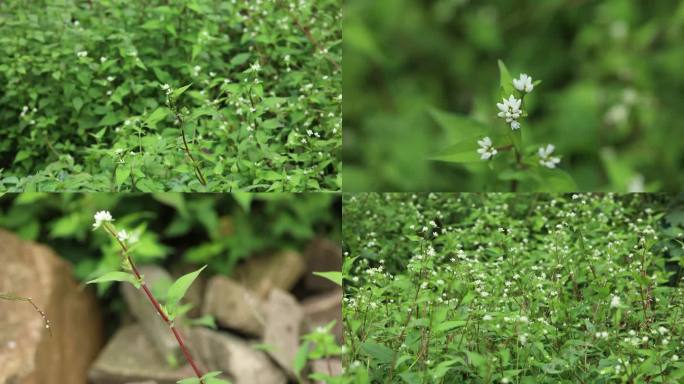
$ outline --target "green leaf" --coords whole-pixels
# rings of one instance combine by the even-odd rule
[[[394,356],[394,351],[391,349],[383,345],[371,342],[366,342],[361,345],[361,349],[366,352],[369,356],[382,363],[386,364],[391,362]]]
[[[306,366],[309,349],[309,342],[304,342],[299,348],[295,356],[293,364],[293,370],[297,378],[297,379],[301,381],[301,372]]]
[[[195,280],[198,276],[207,266],[203,266],[203,267],[195,271],[182,276],[173,283],[168,289],[166,305],[170,313],[174,313],[175,309],[180,301],[185,295],[190,286]]]
[[[157,123],[165,119],[171,112],[168,108],[162,107],[160,107],[150,114],[146,120],[146,124],[151,127],[155,127]]]
[[[471,118],[464,116],[445,112],[431,107],[428,112],[437,124],[447,133],[451,136],[451,140],[460,140],[471,137],[486,136],[491,129],[488,125]]]
[[[72,101],[72,103],[77,112],[80,111],[83,105],[84,104],[82,99],[79,97],[75,97]]]
[[[176,99],[181,95],[190,87],[191,87],[192,83],[177,89],[172,92],[171,97],[174,99]]]
[[[177,384],[200,384],[200,379],[196,378],[186,378],[188,379],[183,379],[179,381],[177,381]]]
[[[120,271],[113,271],[105,274],[95,279],[86,282],[86,284],[90,284],[116,281],[121,282],[128,282],[135,286],[136,288],[140,288],[140,283],[136,277],[132,274]]]
[[[436,334],[437,333],[444,332],[452,330],[456,328],[464,326],[466,322],[462,320],[456,320],[454,321],[447,321],[438,325],[435,329]]]
[[[231,194],[233,197],[243,210],[247,213],[249,213],[251,205],[252,200],[254,196],[254,195],[250,193],[240,192],[235,192]]]
[[[131,170],[129,166],[124,165],[117,168],[116,167],[115,179],[115,183],[117,186],[121,186],[129,178]]]
[[[343,281],[342,272],[332,271],[330,272],[313,272],[314,275],[322,277],[327,279],[331,281],[340,286],[342,286],[342,279]]]
[[[453,163],[465,163],[482,162],[480,155],[477,151],[480,148],[477,142],[478,138],[473,138],[470,140],[464,140],[452,145],[433,156],[429,157],[430,160],[441,161]]]
[[[501,97],[507,97],[515,93],[515,90],[512,82],[512,78],[510,74],[502,60],[498,60],[498,65],[500,73],[500,85],[502,93],[501,92]]]
[[[31,152],[29,150],[23,149],[17,153],[13,162],[14,163],[22,161],[30,157],[31,156]]]

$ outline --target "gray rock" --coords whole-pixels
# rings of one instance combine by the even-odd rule
[[[203,314],[208,314],[214,316],[219,325],[253,336],[259,336],[263,334],[264,326],[264,319],[260,312],[260,299],[254,293],[231,279],[221,276],[214,276],[209,282],[205,291],[205,297],[203,305]]]
[[[154,345],[141,324],[135,324],[121,328],[109,342],[96,360],[89,373],[90,380],[95,384],[121,384],[139,381],[154,381],[160,384],[174,384],[179,380],[194,376],[192,369],[184,360],[179,360],[182,366],[176,369],[172,369]]]
[[[160,354],[166,357],[180,359],[182,358],[182,354],[175,338],[170,331],[168,326],[163,320],[157,312],[142,289],[137,289],[130,284],[120,284],[121,292],[132,314],[145,330],[145,334],[150,340]],[[169,283],[171,279],[170,275],[160,266],[142,266],[139,271],[143,274],[147,284],[150,289],[159,283]]]
[[[138,324],[121,328],[98,358],[90,373],[90,379],[95,384],[121,384],[139,381],[153,381],[159,384],[173,384],[184,378],[195,377],[191,368],[183,359],[178,362],[184,365],[176,369],[170,368],[145,335],[142,327]],[[211,371],[222,371],[221,378],[229,380],[234,384],[285,384],[287,380],[286,376],[268,357],[264,352],[254,349],[247,343],[232,335],[203,328],[194,328],[182,332],[185,341],[196,363],[204,373]]]
[[[263,305],[263,310],[266,321],[263,339],[263,343],[273,347],[267,351],[271,356],[288,374],[291,378],[295,378],[293,367],[296,354],[299,348],[301,331],[304,318],[304,313],[295,298],[288,293],[277,289],[273,289],[270,294],[267,301]]]
[[[286,291],[291,290],[304,273],[306,269],[306,265],[303,258],[299,253],[292,251],[284,251],[275,253],[255,256],[251,257],[237,267],[233,274],[234,279],[253,291],[257,293],[260,297],[266,297],[269,291],[276,288]]]
[[[85,384],[88,369],[101,347],[103,340],[102,319],[92,288],[82,289],[74,279],[71,266],[47,247],[22,240],[8,232],[0,230],[0,291],[31,298],[47,315],[51,323],[51,334],[47,332],[42,318],[29,303],[0,300],[0,383],[42,384],[46,383]]]
[[[255,349],[244,341],[227,333],[222,333],[203,328],[195,328],[192,333],[192,340],[199,357],[212,371],[217,370],[226,373],[226,377],[234,384],[283,384],[287,383],[287,377],[277,365],[263,352]]]
[[[310,362],[310,368],[312,373],[321,373],[330,376],[337,376],[341,375],[343,370],[341,360],[338,358],[327,358],[323,359],[320,359]],[[322,381],[314,381],[315,384],[326,384]]]
[[[320,272],[341,271],[343,259],[341,245],[325,238],[316,238],[309,243],[304,254],[307,266],[305,285],[308,289],[316,291],[324,291],[339,288],[336,284],[324,278],[314,275],[313,272]]]
[[[335,325],[332,331],[340,344],[343,340],[342,303],[343,294],[341,289],[338,289],[307,298],[300,303],[304,312],[308,331],[311,331],[320,326],[324,326],[334,320],[336,321]]]

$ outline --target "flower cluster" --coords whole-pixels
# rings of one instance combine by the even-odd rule
[[[487,160],[491,158],[498,153],[496,149],[492,145],[492,140],[488,137],[486,137],[481,140],[477,140],[480,147],[478,150],[482,160]]]
[[[556,168],[556,164],[560,163],[560,158],[556,156],[551,156],[555,148],[553,144],[549,144],[545,147],[543,146],[539,148],[538,152],[540,159],[540,163],[541,165],[551,169]]]
[[[500,111],[497,116],[501,118],[505,119],[506,123],[510,123],[511,129],[515,130],[520,128],[520,124],[517,120],[522,114],[521,106],[522,102],[522,99],[517,99],[514,95],[510,95],[508,99],[504,98],[502,103],[497,103],[497,106]]]
[[[101,227],[103,223],[108,222],[112,222],[113,220],[112,216],[111,216],[110,212],[106,211],[98,211],[94,216],[95,223],[94,221],[93,226],[93,230],[97,229]]]

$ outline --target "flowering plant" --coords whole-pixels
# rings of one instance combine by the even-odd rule
[[[575,190],[576,186],[572,178],[566,173],[558,168],[561,162],[561,157],[555,154],[555,145],[548,143],[540,144],[534,142],[532,130],[524,121],[529,115],[525,99],[541,82],[524,73],[520,74],[518,78],[513,78],[503,62],[499,60],[500,84],[499,100],[496,104],[497,116],[505,125],[498,124],[494,121],[487,123],[472,118],[450,114],[436,110],[431,111],[436,122],[446,130],[454,130],[459,141],[431,158],[434,160],[462,164],[469,172],[490,172],[492,177],[485,189],[499,190],[507,188],[513,191],[522,190],[547,191],[562,190]]]
[[[657,195],[567,194],[360,194],[345,196],[343,240],[347,266],[343,315],[350,374],[365,370],[373,383],[567,383],[648,382],[679,383],[684,377],[684,327],[680,319],[684,313],[683,258],[684,224],[671,196]]]

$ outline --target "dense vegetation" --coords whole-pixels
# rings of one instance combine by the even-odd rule
[[[427,160],[462,139],[462,124],[443,125],[433,119],[434,111],[464,115],[486,124],[498,124],[496,103],[501,101],[498,88],[497,59],[504,61],[514,77],[523,72],[543,81],[525,101],[529,116],[522,125],[534,143],[553,143],[561,159],[560,168],[572,175],[579,189],[567,187],[564,191],[679,191],[684,183],[684,162],[683,127],[678,114],[684,78],[680,63],[684,60],[684,4],[673,0],[647,2],[632,0],[594,1],[508,1],[502,0],[462,1],[380,0],[374,1],[350,0],[346,6],[344,25],[344,129],[345,191],[459,191],[510,190],[509,185],[492,186],[484,163],[457,165]]]
[[[681,321],[684,308],[683,268],[684,264],[684,200],[665,195],[605,195],[447,194],[435,195],[383,194],[345,195],[343,241],[347,257],[345,268],[345,302],[343,310],[350,372],[368,372],[369,381],[377,383],[442,383],[469,382],[534,383],[681,382],[684,376],[684,328]]]
[[[0,190],[37,190],[154,191],[307,191],[340,189],[341,109],[341,8],[339,0],[309,1],[280,0],[276,1],[165,0],[138,1],[112,0],[95,1],[61,0],[20,1],[12,0],[0,2],[0,126],[4,127],[0,147]]]

